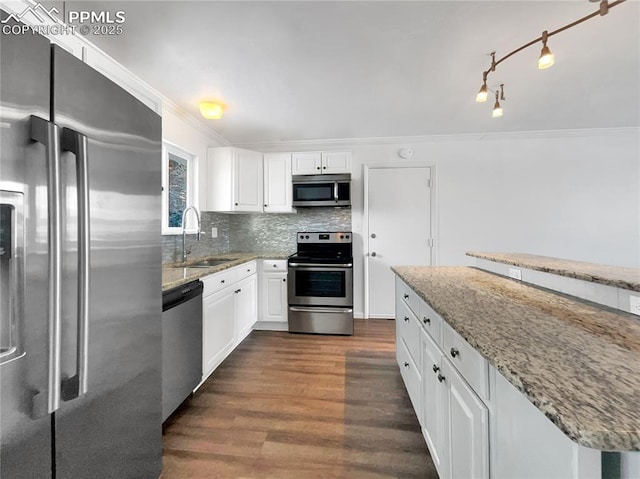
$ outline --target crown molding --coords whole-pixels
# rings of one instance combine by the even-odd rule
[[[615,128],[568,129],[556,130],[541,130],[506,132],[468,133],[436,135],[423,135],[384,137],[297,140],[268,142],[232,143],[233,146],[261,151],[288,151],[318,149],[343,148],[362,146],[379,146],[397,144],[411,144],[445,142],[476,141],[497,141],[564,138],[574,138],[600,136],[623,135],[631,134],[640,135],[640,127],[619,127]]]

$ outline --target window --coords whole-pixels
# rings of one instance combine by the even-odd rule
[[[185,208],[192,205],[197,207],[197,157],[183,149],[167,141],[163,141],[162,203],[162,233],[166,235],[182,234],[182,214]],[[188,215],[187,222],[187,231],[193,234],[196,230],[194,215]]]

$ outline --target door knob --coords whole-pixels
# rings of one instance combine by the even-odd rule
[[[374,233],[373,233],[370,235],[372,236],[370,237],[375,239],[376,238],[376,234]]]
[[[372,252],[371,255],[373,257],[377,256],[377,253],[376,252]]]

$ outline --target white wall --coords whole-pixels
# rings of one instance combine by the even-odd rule
[[[472,265],[474,260],[465,256],[465,251],[523,252],[621,266],[640,267],[640,138],[638,128],[637,129],[561,131],[481,136],[425,137],[409,143],[375,144],[340,142],[339,148],[353,150],[352,176],[354,249],[354,303],[356,314],[363,313],[363,279],[364,251],[362,232],[363,220],[363,165],[401,161],[396,152],[403,146],[414,149],[413,161],[425,161],[435,165],[437,196],[437,265]],[[296,145],[290,150],[337,149],[337,145]]]
[[[175,144],[198,157],[198,176],[199,180],[198,195],[199,200],[198,207],[203,210],[206,206],[207,147],[216,146],[226,146],[227,144],[212,131],[208,130],[199,123],[189,116],[181,112],[179,108],[166,101],[163,104],[162,121],[163,139]]]

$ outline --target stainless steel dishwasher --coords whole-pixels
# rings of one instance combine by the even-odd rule
[[[198,280],[163,292],[162,335],[162,421],[164,422],[191,393],[199,383],[202,377],[202,299],[203,283]]]

